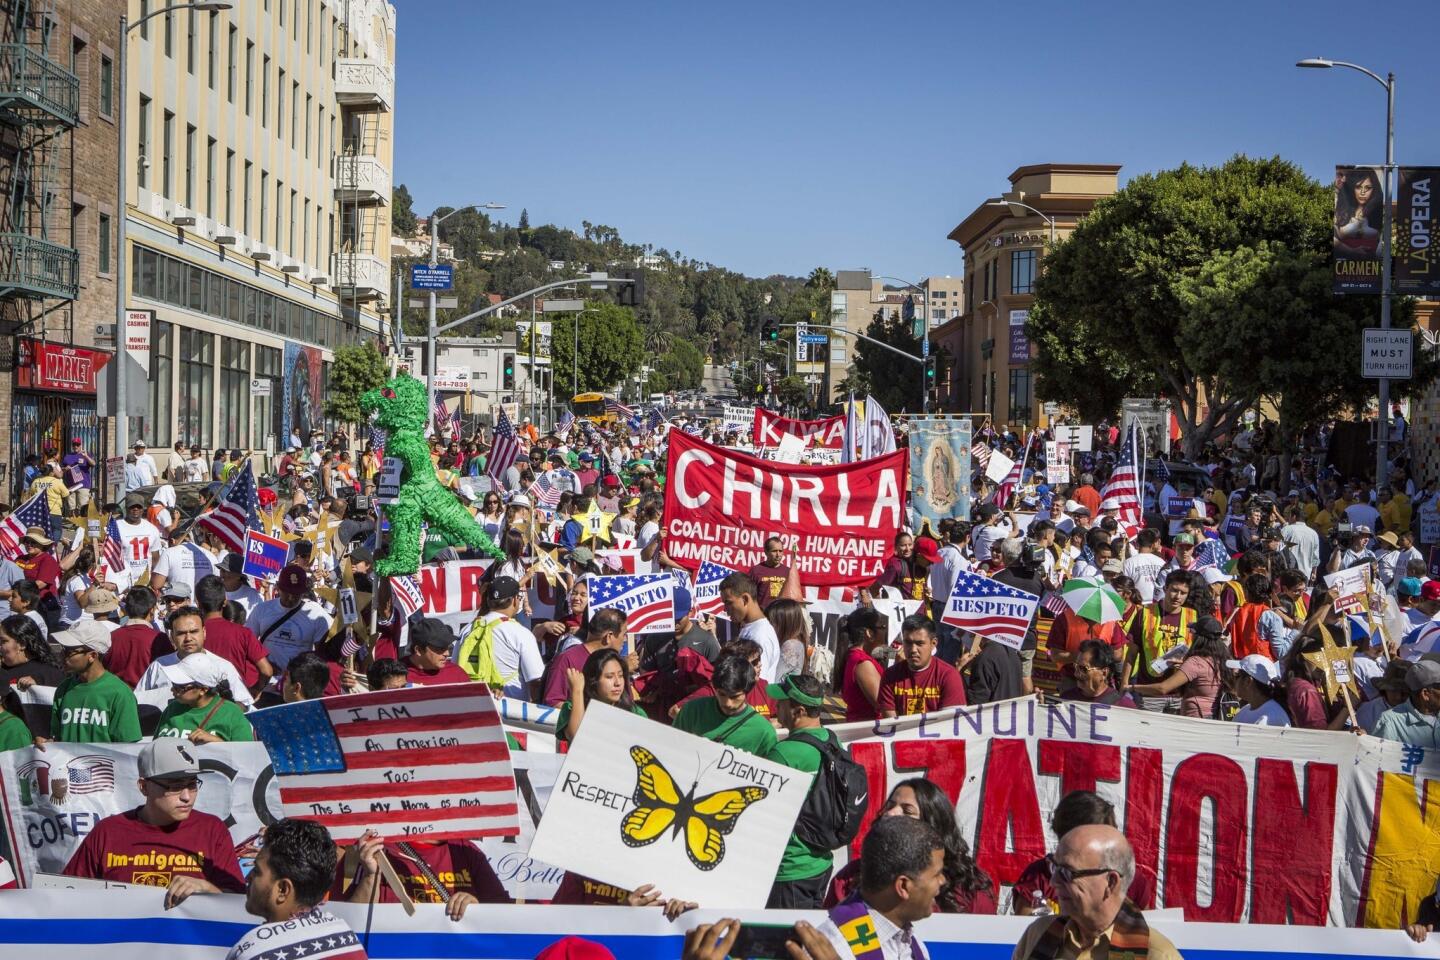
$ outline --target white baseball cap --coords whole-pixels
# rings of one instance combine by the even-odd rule
[[[1260,654],[1250,654],[1239,660],[1227,660],[1224,665],[1230,669],[1242,672],[1258,682],[1269,685],[1280,680],[1280,671],[1275,662]]]
[[[198,684],[213,690],[226,679],[227,674],[219,657],[206,651],[198,651],[171,665],[164,666],[163,670],[172,685]]]
[[[1203,568],[1202,575],[1208,585],[1213,585],[1217,583],[1232,581],[1234,578],[1230,576],[1218,567],[1212,566]]]
[[[93,619],[81,619],[65,630],[54,633],[50,639],[62,647],[88,649],[103,655],[109,652],[111,645],[110,631],[101,623]]]

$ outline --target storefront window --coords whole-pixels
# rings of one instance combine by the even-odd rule
[[[251,443],[252,449],[267,450],[267,437],[278,437],[279,429],[278,418],[279,408],[278,399],[281,395],[282,350],[257,345],[255,349],[255,379],[268,381],[270,386],[269,395],[257,394],[254,398],[254,424]],[[278,439],[276,443],[284,443]]]
[[[172,333],[174,325],[157,320],[153,322],[149,400],[149,409],[143,419],[139,433],[134,435],[136,439],[144,439],[157,450],[172,444],[171,400],[174,374]]]
[[[1008,421],[1013,424],[1031,422],[1031,380],[1029,368],[1014,368],[1009,371],[1009,393],[1008,397],[1009,409]]]
[[[213,449],[214,379],[214,335],[182,327],[180,331],[178,424],[179,428],[179,439],[188,445],[197,444],[208,450]]]
[[[225,337],[222,341],[220,397],[221,427],[221,446],[233,449],[245,446],[249,431],[249,420],[251,401],[249,385],[249,358],[250,342]]]

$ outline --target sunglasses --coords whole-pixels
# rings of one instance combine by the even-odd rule
[[[193,690],[204,689],[203,685],[195,683],[190,683],[186,684],[172,684],[171,687],[172,694],[178,694],[187,692]]]
[[[1046,858],[1049,864],[1052,880],[1066,884],[1072,884],[1075,880],[1087,877],[1117,872],[1110,868],[1098,868],[1076,869],[1060,863],[1055,860],[1053,854]]]

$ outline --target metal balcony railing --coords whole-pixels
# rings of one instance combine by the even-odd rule
[[[75,249],[46,241],[25,234],[13,233],[0,233],[0,292],[7,293],[18,291],[26,295],[74,300],[78,292],[78,254]]]
[[[335,91],[337,99],[343,106],[388,111],[392,109],[394,98],[394,80],[392,72],[384,65],[376,61],[364,58],[341,58],[335,62]]]
[[[72,73],[23,43],[0,44],[0,103],[12,110],[42,115],[65,125],[74,126],[78,121],[79,79]]]

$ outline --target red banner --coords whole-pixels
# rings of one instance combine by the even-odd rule
[[[782,436],[788,434],[804,439],[808,445],[837,449],[843,448],[845,419],[844,415],[815,420],[799,420],[784,417],[760,407],[755,407],[752,429],[752,443],[759,447],[775,447],[780,444]],[[818,443],[813,439],[819,437]]]
[[[16,386],[20,388],[86,394],[94,394],[96,390],[96,373],[107,364],[113,355],[107,352],[41,341],[29,338],[19,338],[16,360]]]
[[[783,537],[787,557],[793,547],[798,553],[796,563],[805,586],[868,586],[879,574],[905,518],[908,479],[906,450],[853,464],[802,466],[767,461],[708,443],[677,429],[669,434],[668,472],[665,494],[665,551],[675,562],[696,571],[704,560],[744,571],[763,560],[763,543],[771,534]]]

